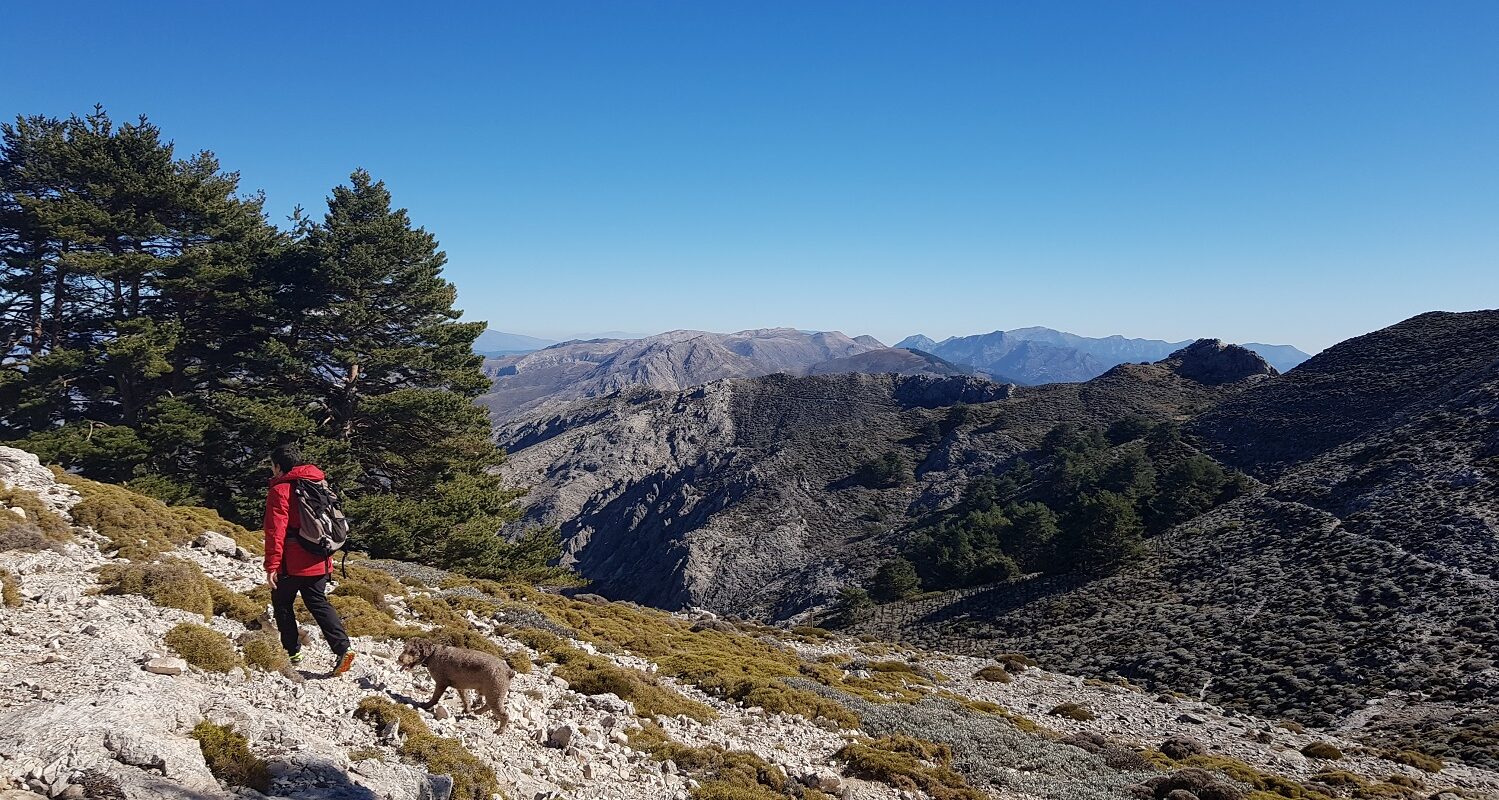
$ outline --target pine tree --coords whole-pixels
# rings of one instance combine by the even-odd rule
[[[375,553],[469,563],[477,552],[504,544],[495,531],[516,514],[510,505],[515,496],[486,471],[502,458],[491,438],[488,414],[472,400],[489,385],[471,345],[486,323],[459,323],[455,287],[440,276],[446,258],[429,232],[413,226],[405,209],[394,209],[386,186],[362,170],[353,173],[349,185],[335,187],[322,222],[303,224],[299,244],[284,273],[282,341],[289,360],[285,392],[302,397],[315,409],[315,432],[307,447],[354,500],[350,506]]]
[[[0,306],[10,347],[0,383],[0,431],[27,436],[27,445],[47,456],[108,480],[128,481],[167,499],[224,504],[240,468],[233,448],[212,440],[214,430],[241,426],[207,401],[213,394],[260,382],[245,354],[265,338],[266,299],[254,291],[256,268],[282,241],[263,216],[260,198],[239,198],[237,175],[223,172],[210,152],[182,159],[147,119],[117,126],[101,108],[82,119],[19,118],[4,128],[0,164]]]

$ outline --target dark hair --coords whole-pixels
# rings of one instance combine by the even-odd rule
[[[297,445],[290,443],[277,446],[271,453],[270,459],[283,473],[288,472],[294,468],[305,463]]]

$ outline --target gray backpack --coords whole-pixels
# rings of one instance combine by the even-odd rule
[[[292,482],[292,491],[298,501],[300,522],[298,537],[299,543],[315,555],[329,557],[343,548],[348,540],[349,524],[341,508],[341,500],[324,479],[316,481],[298,479]]]

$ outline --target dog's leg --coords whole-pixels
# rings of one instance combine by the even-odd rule
[[[434,708],[451,684],[439,681],[437,684],[436,689],[431,699],[421,707],[428,710]]]
[[[460,699],[463,713],[467,715],[472,713],[469,695],[469,690],[461,687],[458,691],[458,695]]]

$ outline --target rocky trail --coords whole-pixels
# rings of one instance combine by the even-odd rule
[[[1499,797],[1499,774],[1453,763],[1432,774],[1324,732],[1293,729],[1191,700],[1029,668],[1020,656],[978,658],[865,641],[811,629],[784,630],[731,622],[704,612],[669,615],[587,597],[571,600],[546,595],[544,603],[509,602],[490,614],[460,611],[470,631],[532,666],[513,677],[504,731],[490,717],[463,713],[453,692],[433,712],[413,711],[431,734],[454,742],[491,771],[504,798],[756,800],[769,797],[966,800],[974,798],[1255,797]],[[355,712],[372,697],[403,705],[427,700],[433,688],[426,670],[403,671],[394,663],[402,642],[372,635],[356,637],[357,659],[349,675],[324,678],[332,655],[315,639],[300,675],[236,666],[220,673],[191,664],[164,641],[179,623],[204,623],[203,614],[157,605],[141,595],[101,593],[98,568],[123,563],[106,537],[75,524],[73,540],[40,550],[0,550],[0,571],[15,576],[16,602],[0,610],[0,798],[325,798],[329,800],[444,800],[455,795],[455,777],[411,745],[423,734],[406,724],[373,724]],[[779,678],[738,702],[708,691],[727,677],[684,666],[685,652],[609,645],[604,636],[644,637],[648,632],[607,633],[608,616],[659,620],[672,644],[699,635],[801,664],[801,676]],[[558,674],[571,657],[647,678],[701,714],[650,714],[614,693],[580,693]],[[259,560],[225,535],[202,533],[167,552],[236,592],[247,593],[261,580]],[[481,594],[434,569],[391,562],[360,562],[405,580],[406,596],[386,595],[394,623],[427,629],[423,604]],[[263,791],[223,782],[191,734],[205,720],[241,734],[270,777]],[[25,489],[60,516],[80,502],[79,494],[22,452],[0,447],[0,485]],[[753,753],[749,784],[734,787],[696,762],[703,753]],[[833,698],[839,705],[814,713],[775,713],[751,701],[781,691]],[[247,635],[246,624],[218,615],[205,623],[234,642]],[[562,646],[516,633],[540,629],[560,632]],[[1335,749],[1338,759],[1302,755],[1313,744]],[[898,749],[918,740],[933,748],[916,757]],[[1292,785],[1318,793],[1265,793],[1265,787]],[[739,670],[731,658],[715,667],[725,674]]]

